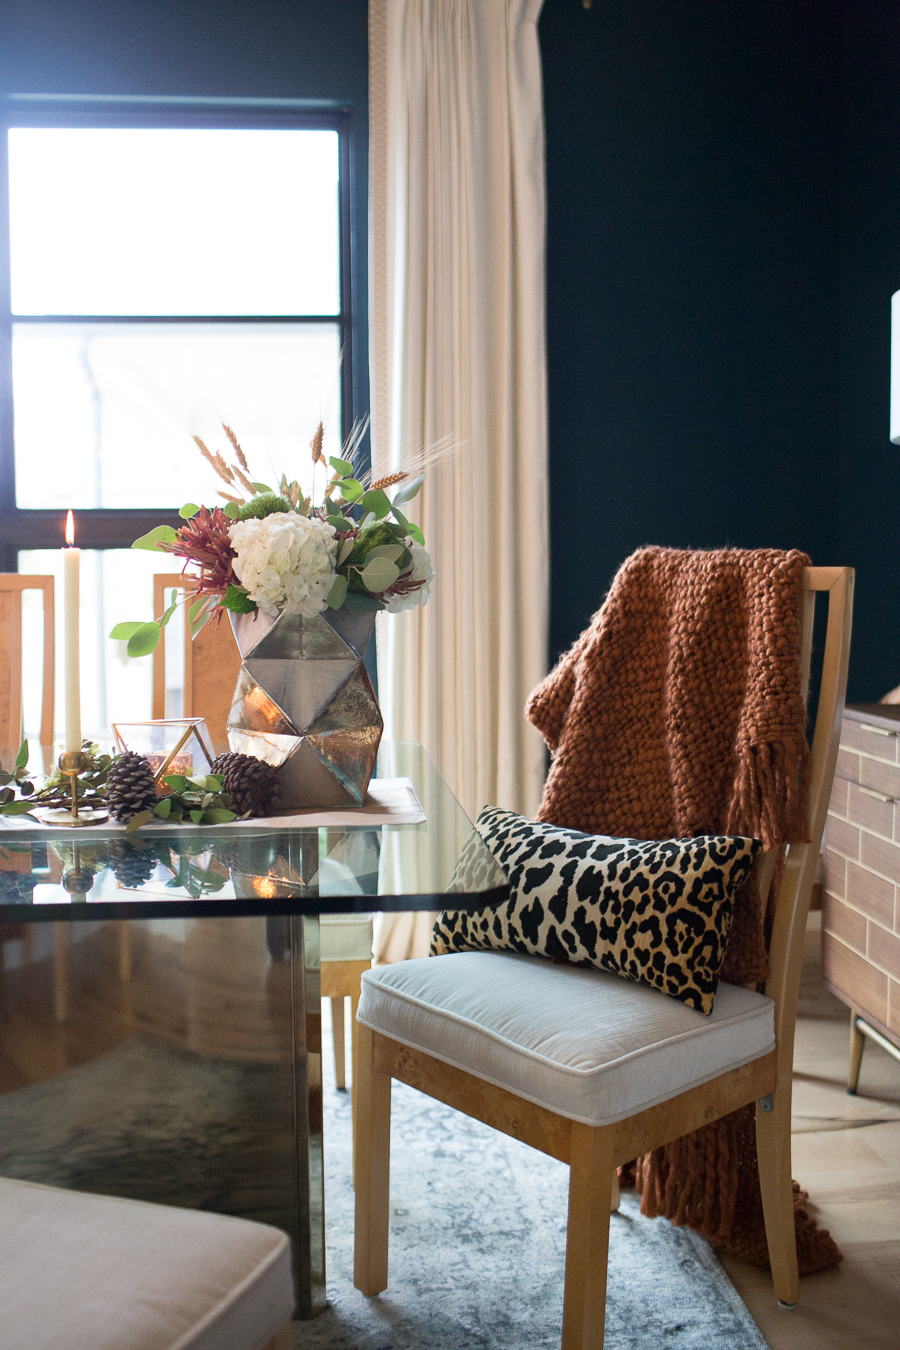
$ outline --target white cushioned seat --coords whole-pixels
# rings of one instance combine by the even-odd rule
[[[373,918],[371,914],[320,915],[320,961],[348,961],[371,960],[373,947]]]
[[[367,1027],[581,1123],[598,1126],[619,1121],[775,1049],[773,1001],[753,991],[721,982],[709,1017],[657,991],[599,970],[551,963],[541,957],[474,951],[400,962],[363,973],[358,1020]]]
[[[260,1350],[291,1318],[294,1302],[288,1237],[274,1227],[204,1212],[143,1203],[0,1179],[0,1350]]]

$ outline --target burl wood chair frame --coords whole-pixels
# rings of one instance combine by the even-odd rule
[[[837,756],[849,657],[853,583],[852,568],[804,568],[802,664],[805,694],[808,690],[816,592],[828,595],[828,623],[811,761],[810,842],[790,845],[775,910],[766,995],[774,1001],[775,1050],[623,1121],[597,1128],[578,1123],[363,1026],[359,1025],[356,1160],[356,1287],[370,1297],[386,1289],[388,1278],[390,1110],[391,1078],[405,1083],[570,1165],[570,1175],[562,1343],[563,1350],[603,1350],[610,1201],[616,1167],[756,1101],[756,1139],[767,1238],[776,1295],[783,1306],[793,1307],[800,1297],[792,1198],[790,1121],[794,1033],[806,919]],[[774,854],[767,858],[760,890],[767,897],[775,865]]]

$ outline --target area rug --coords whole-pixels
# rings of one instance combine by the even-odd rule
[[[381,1298],[367,1300],[352,1287],[353,1196],[350,1173],[350,1100],[333,1086],[326,1057],[325,1111],[328,1310],[313,1322],[295,1324],[295,1350],[539,1350],[560,1345],[568,1168],[399,1084],[393,1090],[390,1284]],[[275,1196],[266,1194],[265,1169],[282,1169],[287,1141],[280,1130],[267,1140],[272,1102],[282,1096],[283,1078],[274,1067],[207,1058],[141,1035],[92,1062],[44,1083],[0,1097],[0,1173],[50,1183],[214,1207],[220,1193],[210,1175],[220,1164],[240,1212],[265,1214]],[[624,1196],[621,1210],[611,1218],[606,1350],[765,1350],[765,1343],[708,1245],[690,1231],[640,1217],[634,1197]]]

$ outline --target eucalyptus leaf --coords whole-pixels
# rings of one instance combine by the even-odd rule
[[[163,780],[164,784],[174,793],[179,793],[183,791],[187,782],[185,775],[166,775]]]
[[[149,809],[145,809],[131,818],[126,825],[125,832],[129,834],[135,831],[153,819],[153,811]]]
[[[183,519],[188,519],[195,515],[199,512],[200,507],[194,503],[190,502],[182,506],[177,514]]]
[[[0,812],[5,815],[22,815],[27,813],[33,808],[34,803],[28,801],[18,800],[5,802],[0,808]]]
[[[141,549],[155,551],[159,543],[171,543],[177,538],[177,530],[167,525],[159,525],[133,542],[131,546],[134,549]]]
[[[385,492],[380,489],[371,489],[362,495],[360,503],[365,512],[371,511],[375,519],[380,519],[389,514],[391,510],[391,503]]]
[[[348,502],[353,503],[359,500],[364,492],[362,485],[353,477],[342,480],[339,484],[341,494]]]
[[[4,786],[12,781],[12,775],[4,771],[0,770],[0,786]]]
[[[129,639],[126,648],[129,657],[139,657],[151,654],[156,648],[159,642],[161,634],[161,627],[157,622],[153,621],[141,625]]]
[[[396,500],[392,505],[392,513],[400,526],[405,532],[408,532],[409,523],[406,517],[397,509]]]
[[[327,597],[326,605],[335,610],[339,609],[343,604],[347,595],[348,581],[347,577],[342,575],[338,575]]]
[[[366,511],[359,523],[359,529],[361,530],[373,522],[374,522],[375,518],[374,512],[370,511]]]
[[[257,482],[253,482],[252,485],[257,493],[262,494],[273,494],[273,489],[269,486],[263,483]]]
[[[404,546],[399,543],[391,544],[375,545],[366,555],[366,563],[376,558],[386,558],[391,562],[396,563],[404,551]]]
[[[236,818],[236,813],[221,807],[209,807],[205,813],[205,823],[212,824],[217,824],[228,823]]]
[[[167,608],[159,620],[160,627],[165,627],[177,608],[177,599]]]
[[[128,641],[143,625],[141,621],[131,621],[120,623],[114,626],[109,635],[110,639]]]
[[[354,546],[354,539],[347,539],[342,543],[337,560],[337,566],[340,567],[352,553]]]
[[[0,805],[4,805],[15,800],[15,792],[13,788],[7,787],[0,788]]]
[[[28,757],[28,744],[26,739],[20,745],[15,762],[15,769],[21,769],[27,765]]]
[[[342,477],[349,477],[353,475],[354,471],[354,467],[352,463],[337,457],[330,457],[329,462],[332,468]]]
[[[395,563],[384,557],[375,557],[370,560],[360,574],[360,580],[367,590],[376,593],[382,592],[393,584],[398,578],[400,574],[399,569]]]
[[[353,522],[340,515],[330,514],[326,516],[326,522],[337,534],[344,533],[353,528]]]
[[[193,625],[196,621],[202,611],[206,608],[209,603],[209,596],[204,596],[194,602],[189,608],[188,612],[189,622]]]
[[[403,484],[395,495],[393,500],[395,505],[402,505],[413,499],[418,493],[421,488],[424,481],[424,474],[420,474],[408,482]]]
[[[195,824],[201,824],[203,820],[204,812],[202,809],[192,809],[189,813],[192,820]]]
[[[208,606],[197,619],[189,620],[192,639],[195,638],[205,625],[209,622],[218,606],[212,605]]]
[[[153,809],[156,816],[164,820],[169,818],[172,808],[172,799],[169,797],[163,797],[156,805]]]
[[[239,513],[239,507],[237,503],[228,501],[225,505],[223,509],[225,516],[232,520],[236,519]]]
[[[423,547],[425,544],[424,536],[420,528],[412,522],[408,522],[407,529],[408,535]]]

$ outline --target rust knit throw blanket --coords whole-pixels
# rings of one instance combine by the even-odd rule
[[[530,697],[526,712],[554,753],[538,819],[584,832],[657,839],[713,832],[760,838],[767,849],[808,837],[806,717],[800,682],[801,571],[810,561],[798,551],[724,549],[702,552],[647,547],[625,561],[592,624]],[[764,1268],[768,1263],[755,1152],[754,1106],[750,1106],[638,1160],[635,1173],[645,1215],[662,1215],[695,1228],[714,1245]],[[737,898],[722,978],[751,986],[766,978],[766,961],[757,885],[753,877]],[[807,1214],[804,1195],[795,1184],[795,1217],[801,1274],[825,1268],[842,1259],[833,1241]]]

